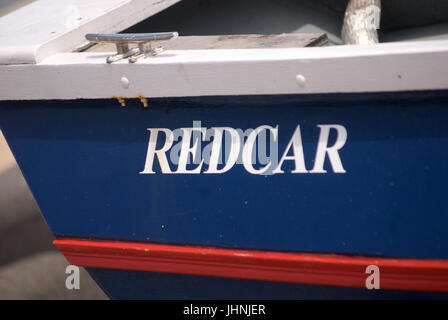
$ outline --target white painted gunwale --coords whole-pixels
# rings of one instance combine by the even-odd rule
[[[60,52],[70,52],[89,43],[84,36],[88,33],[115,33],[123,30],[167,8],[181,0],[49,0],[37,0],[0,18],[0,64],[33,64],[41,62],[45,58]]]
[[[60,53],[46,59],[35,65],[16,65],[0,66],[0,100],[89,99],[119,97],[134,98],[138,96],[153,97],[207,96],[224,95],[310,94],[333,93],[385,92],[431,90],[448,90],[448,40],[441,41],[390,43],[371,45],[270,49],[194,50],[169,50],[156,57],[143,59],[132,65],[125,60],[108,65],[105,60],[110,53]],[[129,88],[123,87],[121,79],[125,76],[129,81]],[[298,75],[305,79],[305,83],[296,80]]]

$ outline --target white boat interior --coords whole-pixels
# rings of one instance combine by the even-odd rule
[[[154,32],[175,29],[182,35],[203,35],[248,34],[311,33],[326,33],[332,44],[343,44],[341,32],[345,11],[349,0],[259,0],[255,1],[247,0],[184,0],[127,30],[129,32]],[[381,5],[381,25],[379,31],[380,42],[425,40],[448,39],[448,1],[444,0],[382,0]]]
[[[15,2],[2,0],[0,10],[4,15],[0,17],[0,96],[2,100],[39,99],[76,99],[80,98],[200,96],[205,95],[296,94],[430,90],[444,89],[447,85],[448,23],[448,2],[444,0],[419,1],[403,0],[287,0],[270,1],[228,0],[40,0]],[[151,43],[161,44],[161,47],[152,47]]]
[[[284,46],[303,47],[303,43],[285,40],[285,34],[302,34],[313,35],[321,40],[322,34],[326,35],[329,41],[317,41],[313,45],[339,45],[344,44],[341,33],[349,0],[225,0],[106,0],[89,1],[85,0],[0,0],[0,64],[12,64],[37,63],[56,53],[85,50],[88,43],[84,37],[88,33],[147,33],[167,31],[178,31],[181,36],[266,35],[284,35],[279,38]],[[448,2],[444,0],[418,1],[413,0],[366,0],[379,6],[381,23],[378,30],[379,42],[387,42],[448,39]],[[204,38],[205,45],[198,45],[198,37],[175,41],[184,49],[187,42],[191,48],[208,47],[213,38]],[[247,46],[247,41],[230,41],[228,36],[225,40],[225,48]],[[257,47],[272,46],[274,41],[258,41]],[[109,51],[109,46],[92,48],[88,47],[90,51]],[[214,49],[220,45],[212,45]]]

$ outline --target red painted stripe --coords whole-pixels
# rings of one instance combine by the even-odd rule
[[[420,290],[427,291],[448,291],[448,260],[433,260],[399,259],[334,255],[328,254],[286,253],[279,252],[223,249],[204,247],[180,246],[144,243],[110,242],[67,239],[59,239],[54,241],[55,246],[62,252],[70,263],[77,266],[147,271],[224,277],[310,284],[344,286],[365,288],[365,282],[368,276],[365,272],[367,266],[372,265],[378,266],[380,270],[380,289]]]

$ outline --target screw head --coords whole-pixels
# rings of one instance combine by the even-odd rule
[[[296,76],[296,81],[299,87],[304,88],[306,85],[306,78],[301,74],[300,74]]]
[[[127,89],[129,87],[130,83],[131,82],[127,79],[129,78],[123,77],[121,79],[121,83],[123,87],[123,88]]]

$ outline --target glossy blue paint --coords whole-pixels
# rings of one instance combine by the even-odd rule
[[[356,288],[310,285],[252,280],[248,280],[173,274],[137,271],[87,268],[89,273],[101,286],[107,295],[114,299],[147,299],[168,300],[172,299],[181,300],[185,299],[192,300],[196,299],[219,300],[277,300],[300,299],[425,299],[448,299],[448,293],[403,291],[399,290],[369,290],[362,288]]]
[[[289,251],[372,255],[397,257],[448,258],[448,92],[352,95],[210,97],[149,99],[149,108],[143,108],[138,99],[128,100],[128,106],[123,108],[114,100],[31,101],[0,102],[0,124],[10,146],[52,231],[58,236],[82,237]],[[327,159],[325,166],[328,174],[305,174],[251,175],[240,165],[221,175],[141,175],[145,160],[149,135],[147,128],[170,128],[191,127],[194,120],[201,120],[203,127],[224,126],[246,129],[264,125],[279,126],[280,155],[297,125],[301,125],[307,169],[312,167],[319,131],[317,124],[341,124],[348,130],[348,141],[339,153],[347,174],[334,174]]]

